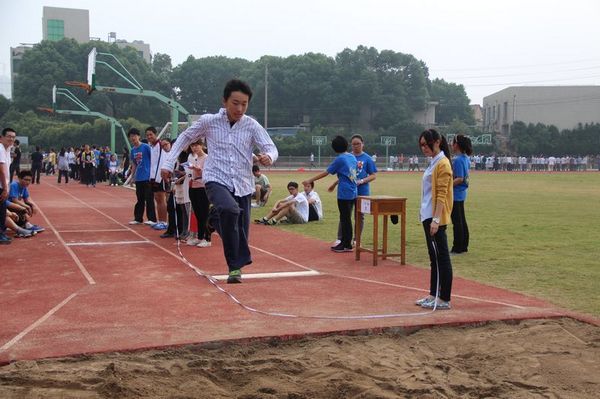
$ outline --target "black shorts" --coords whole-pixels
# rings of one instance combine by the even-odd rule
[[[168,190],[166,183],[163,181],[162,181],[158,183],[153,180],[155,179],[151,179],[150,182],[150,184],[152,192],[167,192]]]
[[[319,216],[315,206],[312,204],[310,204],[309,207],[309,216],[308,221],[317,221],[319,220]]]

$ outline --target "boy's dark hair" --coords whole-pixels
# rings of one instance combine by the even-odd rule
[[[232,92],[239,91],[247,95],[250,102],[253,94],[250,86],[246,83],[238,79],[233,79],[228,81],[224,89],[223,96],[225,101],[230,97]]]
[[[348,143],[347,139],[342,136],[337,135],[339,136],[337,136],[333,138],[331,146],[334,151],[334,152],[339,153],[337,154],[346,152],[348,147]]]
[[[294,187],[292,188],[298,189],[298,183],[293,181],[291,181],[287,184],[287,188]]]
[[[146,132],[150,131],[151,132],[155,134],[156,136],[157,132],[157,130],[154,126],[150,126],[146,128],[145,131]]]
[[[2,135],[3,137],[7,135],[8,132],[12,132],[16,134],[16,131],[13,129],[9,127],[2,129]]]
[[[15,139],[14,144],[16,146],[20,145],[20,141],[17,139]]]
[[[140,131],[136,128],[131,128],[128,132],[128,137],[132,136],[133,135],[141,136]]]
[[[260,169],[258,165],[253,165],[252,167],[252,171],[253,173],[259,171]]]
[[[22,179],[29,176],[30,177],[32,177],[33,176],[31,171],[29,170],[21,170],[18,174],[18,178],[21,179]]]
[[[308,183],[311,187],[312,188],[314,188],[314,182],[310,181],[312,182]]]

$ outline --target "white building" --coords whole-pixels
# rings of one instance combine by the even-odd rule
[[[89,10],[65,8],[51,7],[44,6],[43,11],[42,24],[43,40],[59,41],[65,38],[71,38],[80,43],[84,43],[90,40]]]
[[[559,130],[576,128],[578,124],[600,123],[600,86],[523,86],[521,87],[510,87],[488,96],[483,99],[483,127],[485,132],[496,132],[508,135],[510,131],[510,125],[516,121],[535,124],[539,123],[556,126]]]

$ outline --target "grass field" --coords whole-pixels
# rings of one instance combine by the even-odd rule
[[[600,172],[576,173],[482,173],[472,173],[465,210],[470,232],[469,254],[452,257],[454,275],[539,297],[566,308],[600,316],[600,181]],[[382,172],[372,186],[372,193],[407,197],[407,263],[421,267],[429,267],[422,227],[418,219],[418,211],[420,203],[421,173],[388,173]],[[328,193],[326,189],[335,177],[331,176],[317,182],[315,188],[324,203],[325,221],[302,225],[281,225],[276,227],[324,240],[323,245],[329,245],[336,237],[338,216],[335,193]],[[276,200],[288,195],[286,187],[288,181],[293,180],[299,182],[319,172],[291,172],[265,171],[274,189],[269,205],[273,205]],[[391,251],[399,253],[399,228],[392,227],[390,237]],[[267,207],[253,210],[253,219],[267,213]],[[371,218],[367,216],[365,230],[371,232]],[[448,227],[449,246],[452,240],[452,226]],[[365,233],[363,241],[370,241]]]

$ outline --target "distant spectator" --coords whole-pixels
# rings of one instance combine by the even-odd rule
[[[43,165],[43,161],[44,157],[42,152],[40,146],[36,146],[34,152],[30,155],[31,161],[31,169],[33,176],[33,183],[40,184],[40,176],[42,171]]]
[[[13,147],[11,151],[11,156],[12,160],[10,166],[9,177],[9,181],[13,182],[12,181],[14,175],[19,173],[22,153],[20,147],[20,140],[15,139]]]
[[[253,195],[256,202],[251,205],[253,208],[265,206],[271,193],[272,189],[268,178],[266,175],[262,174],[258,165],[253,165],[252,172],[254,176],[255,186],[255,191]]]

